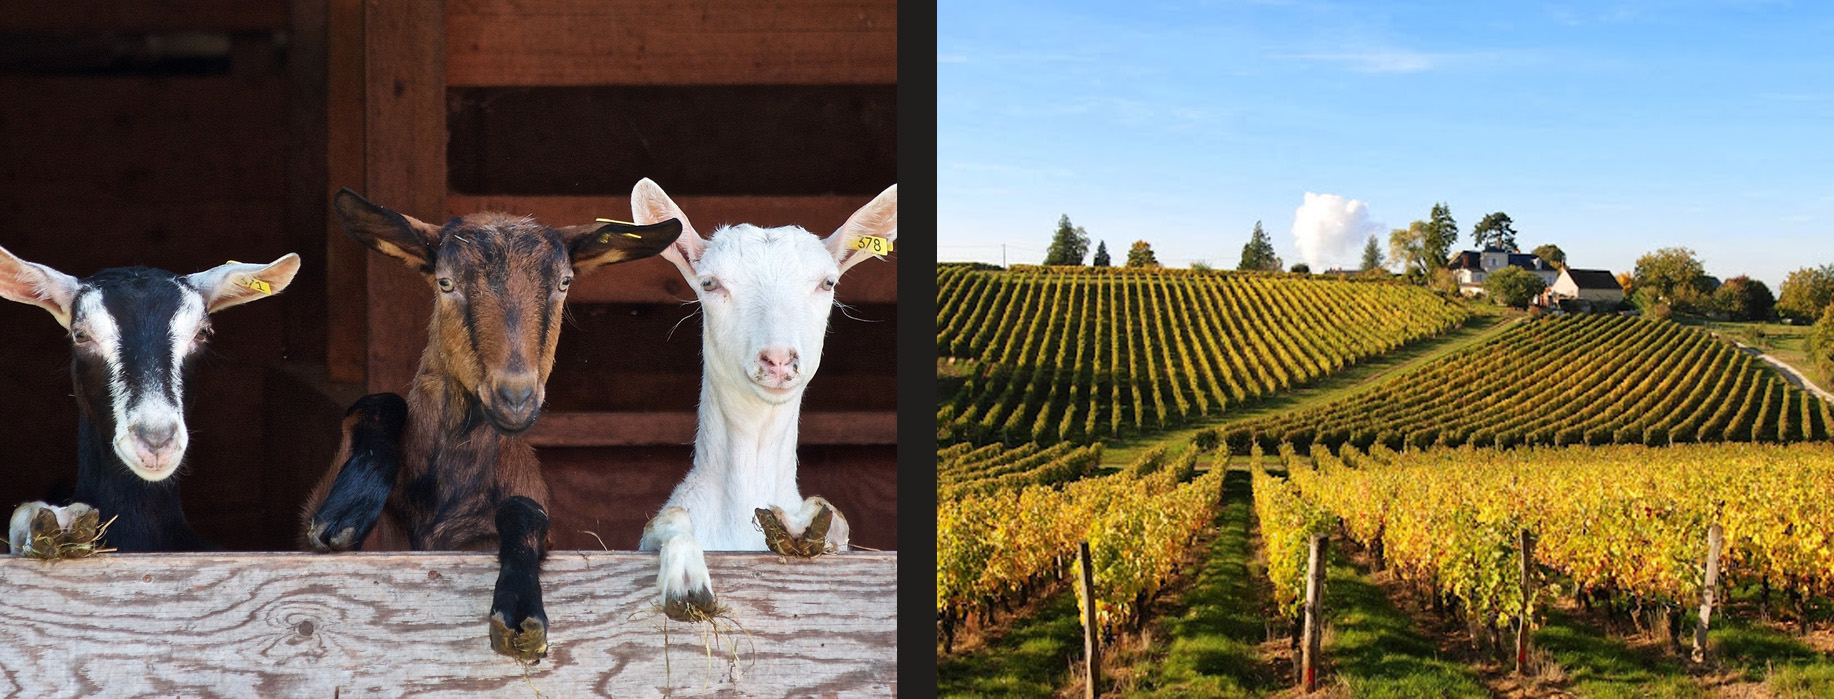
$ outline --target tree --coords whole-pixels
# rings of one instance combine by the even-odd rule
[[[1456,244],[1459,237],[1458,225],[1449,212],[1449,207],[1443,203],[1436,203],[1432,208],[1427,224],[1426,252],[1430,263],[1429,270],[1446,266],[1451,248]]]
[[[1429,226],[1428,222],[1416,220],[1404,229],[1395,229],[1391,231],[1389,240],[1390,250],[1390,260],[1398,263],[1402,266],[1401,273],[1411,281],[1424,284],[1430,277],[1433,269],[1443,266],[1444,259],[1439,257],[1436,265],[1431,248]]]
[[[1105,241],[1100,241],[1098,245],[1092,261],[1092,266],[1097,267],[1109,267],[1111,264],[1111,258],[1105,247]]]
[[[1087,253],[1089,238],[1083,227],[1073,227],[1067,215],[1061,215],[1057,230],[1047,251],[1043,265],[1081,265],[1084,257]]]
[[[1779,289],[1775,309],[1779,316],[1801,323],[1815,322],[1823,316],[1823,312],[1834,300],[1834,265],[1823,265],[1819,267],[1804,267],[1790,273]]]
[[[1381,269],[1384,265],[1385,261],[1376,235],[1370,234],[1363,251],[1360,270],[1366,272]]]
[[[1544,261],[1548,266],[1558,269],[1564,269],[1566,265],[1566,254],[1555,244],[1543,244],[1533,249],[1533,254]]]
[[[1821,371],[1824,379],[1834,378],[1834,305],[1829,305],[1821,314],[1805,344],[1811,359]]]
[[[1160,266],[1150,245],[1145,240],[1137,240],[1132,245],[1129,251],[1126,266],[1131,268],[1138,267],[1147,267],[1156,268]]]
[[[1744,274],[1729,279],[1722,283],[1713,295],[1713,306],[1733,320],[1748,321],[1756,321],[1768,319],[1776,302],[1770,290],[1762,281],[1752,279]]]
[[[1546,288],[1546,284],[1538,275],[1516,266],[1510,265],[1489,273],[1482,285],[1487,293],[1496,303],[1512,307],[1525,307]]]
[[[1648,253],[1638,259],[1633,274],[1634,285],[1641,291],[1647,289],[1652,294],[1649,298],[1653,301],[1666,303],[1676,310],[1693,311],[1702,306],[1711,283],[1704,271],[1704,266],[1692,250],[1684,247],[1668,247]]]
[[[1244,246],[1238,270],[1245,271],[1278,271],[1281,267],[1281,260],[1276,254],[1270,239],[1263,229],[1261,221],[1257,221],[1254,226],[1250,241]]]
[[[1199,272],[1210,272],[1215,270],[1206,260],[1195,260],[1191,262],[1190,269]]]
[[[1293,264],[1289,271],[1298,274],[1310,274],[1311,270],[1308,263],[1303,262]]]
[[[1472,231],[1474,243],[1481,249],[1488,247],[1495,247],[1514,252],[1518,249],[1515,238],[1517,233],[1513,228],[1513,221],[1506,213],[1499,211],[1484,216]]]

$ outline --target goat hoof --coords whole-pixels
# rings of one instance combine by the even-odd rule
[[[681,594],[664,598],[662,612],[671,619],[683,622],[697,622],[708,621],[722,614],[724,610],[720,607],[710,587],[700,585]]]
[[[80,543],[93,542],[99,538],[101,525],[99,512],[82,503],[74,503],[66,509],[74,515],[66,531],[66,536],[69,541]]]
[[[356,531],[355,527],[345,527],[327,536],[328,525],[324,522],[315,520],[308,529],[307,538],[310,547],[317,552],[340,552],[353,550],[358,542],[354,541]]]
[[[535,617],[526,617],[515,630],[508,626],[502,612],[494,612],[489,620],[491,645],[494,652],[511,657],[521,662],[536,664],[547,654],[548,645],[545,622]]]
[[[768,509],[760,508],[755,509],[756,518],[764,534],[767,547],[779,555],[810,558],[825,554],[828,550],[827,536],[834,514],[831,508],[823,505],[799,535],[792,535],[784,513],[781,509],[774,506]]]

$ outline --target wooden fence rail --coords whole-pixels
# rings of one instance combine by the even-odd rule
[[[662,620],[653,610],[655,557],[645,553],[557,551],[543,565],[543,590],[551,627],[550,656],[527,669],[488,649],[485,618],[498,568],[492,555],[473,553],[368,553],[323,555],[289,553],[119,554],[49,564],[18,558],[0,559],[0,696],[240,696],[255,697],[466,696],[852,696],[891,695],[896,678],[896,554],[848,553],[804,561],[754,554],[709,554],[715,588],[742,629],[722,638],[710,656],[702,625],[668,624],[666,655]]]

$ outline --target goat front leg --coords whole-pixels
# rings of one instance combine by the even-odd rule
[[[74,503],[63,508],[39,501],[19,505],[12,515],[9,528],[9,548],[12,555],[55,559],[63,557],[65,543],[73,543],[87,546],[95,543],[100,529],[100,513],[85,503]]]
[[[546,655],[548,644],[548,622],[543,605],[539,577],[539,565],[544,554],[549,527],[549,517],[540,504],[525,496],[511,496],[498,505],[496,521],[500,544],[500,569],[489,619],[492,650],[525,662],[537,662]]]
[[[718,615],[719,611],[702,549],[693,535],[690,514],[686,508],[667,507],[647,524],[639,546],[640,550],[654,550],[659,552],[659,567],[657,585],[665,615],[681,622],[703,621]]]
[[[796,512],[787,512],[776,506],[756,509],[756,518],[765,536],[767,547],[773,552],[787,556],[810,557],[849,549],[850,527],[842,515],[824,498],[813,496],[806,499]]]
[[[407,403],[398,394],[387,393],[365,396],[351,406],[343,423],[346,456],[330,489],[310,516],[306,531],[307,544],[311,549],[322,552],[359,550],[378,520],[394,486],[400,463],[399,444],[407,416]]]

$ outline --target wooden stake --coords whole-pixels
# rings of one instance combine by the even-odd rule
[[[1702,600],[1699,611],[1699,623],[1695,632],[1692,659],[1694,663],[1704,663],[1706,658],[1707,637],[1711,612],[1715,602],[1719,573],[1719,558],[1723,544],[1723,527],[1716,522],[1708,529],[1708,548],[1706,564],[1705,583],[1702,590]]]
[[[1322,639],[1322,597],[1325,581],[1326,563],[1324,556],[1326,537],[1321,534],[1313,534],[1309,540],[1309,557],[1306,596],[1304,608],[1305,619],[1303,635],[1302,678],[1304,692],[1311,693],[1317,689],[1317,667]]]
[[[1532,626],[1530,616],[1530,609],[1534,594],[1532,579],[1533,551],[1533,539],[1527,531],[1523,530],[1519,534],[1521,604],[1517,620],[1516,647],[1516,671],[1518,675],[1526,674],[1528,653]]]
[[[1099,693],[1097,689],[1099,682],[1100,652],[1099,629],[1097,625],[1096,604],[1093,587],[1093,567],[1089,544],[1085,541],[1079,543],[1079,563],[1080,573],[1078,582],[1084,602],[1083,625],[1085,633],[1085,654],[1086,688],[1085,696],[1089,699],[1095,699]]]

